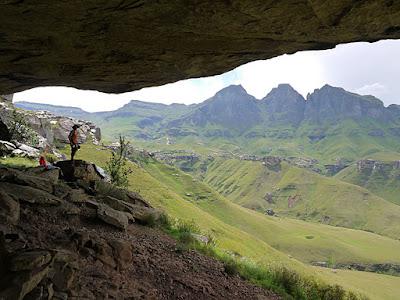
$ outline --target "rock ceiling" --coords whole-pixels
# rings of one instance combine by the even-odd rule
[[[247,62],[302,50],[331,48],[340,43],[400,38],[400,1],[376,0],[357,1],[345,0],[289,0],[285,1],[267,0],[164,0],[154,1],[108,0],[86,1],[70,0],[66,1],[42,0],[2,0],[0,4],[0,94],[7,94],[38,86],[59,85],[72,86],[83,89],[94,89],[106,92],[125,92],[149,86],[159,85],[187,78],[218,74],[232,69]]]

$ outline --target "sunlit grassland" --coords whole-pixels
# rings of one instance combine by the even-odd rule
[[[139,192],[153,205],[162,208],[170,215],[181,219],[194,220],[203,230],[212,232],[218,239],[218,248],[228,250],[241,256],[250,258],[262,265],[283,264],[309,275],[319,276],[331,283],[339,283],[350,289],[364,292],[373,299],[396,299],[400,294],[400,278],[375,274],[351,271],[334,273],[327,269],[319,270],[301,263],[318,260],[334,260],[338,262],[400,262],[400,242],[371,233],[317,224],[286,218],[269,217],[239,206],[227,200],[208,186],[170,166],[151,160],[140,161],[141,167],[137,164],[130,164],[132,171],[129,176],[131,188]],[[78,153],[77,158],[85,159],[104,166],[110,155],[108,151],[94,145],[84,145]],[[373,281],[376,289],[367,287]],[[387,290],[394,282],[396,285]]]
[[[250,161],[215,159],[208,167],[204,180],[216,190],[233,201],[247,207],[263,211],[268,208],[272,208],[281,215],[289,216],[316,222],[328,222],[329,224],[351,228],[366,230],[396,238],[400,236],[400,207],[386,200],[359,186],[353,185],[335,178],[329,178],[304,169],[293,166],[283,162],[279,171],[270,170],[259,162]],[[288,201],[289,197],[297,197],[294,205],[289,208]],[[267,193],[271,193],[273,203],[267,202],[266,197]]]

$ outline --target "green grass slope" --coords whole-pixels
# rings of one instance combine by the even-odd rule
[[[218,238],[218,247],[250,258],[264,265],[278,263],[290,266],[305,273],[314,275],[332,283],[345,282],[347,288],[361,292],[370,280],[374,279],[378,290],[382,288],[382,292],[366,293],[373,299],[387,299],[387,292],[383,289],[389,284],[396,282],[400,287],[400,277],[385,277],[375,274],[362,273],[355,275],[351,272],[345,273],[339,272],[335,274],[328,270],[320,270],[304,265],[300,261],[328,260],[333,259],[338,262],[400,262],[400,242],[371,233],[310,223],[293,219],[269,217],[242,207],[227,200],[208,186],[170,166],[151,160],[144,160],[137,164],[131,164],[132,171],[129,177],[132,189],[139,192],[154,205],[164,209],[171,215],[179,218],[193,220],[205,230],[211,231]],[[102,150],[98,147],[84,145],[78,154],[78,158],[86,159],[103,166],[109,155],[108,151]],[[400,289],[393,288],[390,294],[393,298],[400,296]],[[352,276],[357,279],[352,283],[347,280]]]
[[[311,221],[315,221],[343,227],[366,230],[396,238],[400,237],[400,207],[381,198],[361,187],[341,181],[335,178],[329,178],[304,169],[295,167],[283,162],[279,171],[270,170],[259,162],[245,161],[233,159],[215,159],[209,166],[205,174],[204,181],[234,202],[246,207],[263,211],[268,208],[272,208],[276,212],[281,215],[289,216]],[[270,197],[268,202],[268,192]]]
[[[359,170],[356,164],[351,165],[335,175],[335,178],[347,182],[363,187],[385,199],[398,205],[400,205],[400,169],[393,167],[394,162],[379,162],[383,165],[379,167],[371,170]]]

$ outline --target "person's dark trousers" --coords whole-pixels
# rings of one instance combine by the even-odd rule
[[[79,148],[79,145],[75,144],[71,144],[71,161],[75,160],[74,159],[74,157]]]

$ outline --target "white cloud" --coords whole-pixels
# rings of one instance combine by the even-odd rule
[[[275,58],[269,60],[252,62],[240,67],[235,70],[239,81],[249,93],[260,99],[264,97],[271,89],[282,83],[290,83],[297,91],[305,96],[308,92],[320,87],[325,83],[322,74],[321,66],[315,52],[300,52],[292,55],[285,55]]]
[[[387,90],[385,86],[378,82],[371,84],[367,84],[361,87],[354,90],[354,92],[363,95],[374,95],[376,96],[384,94],[388,91]]]

